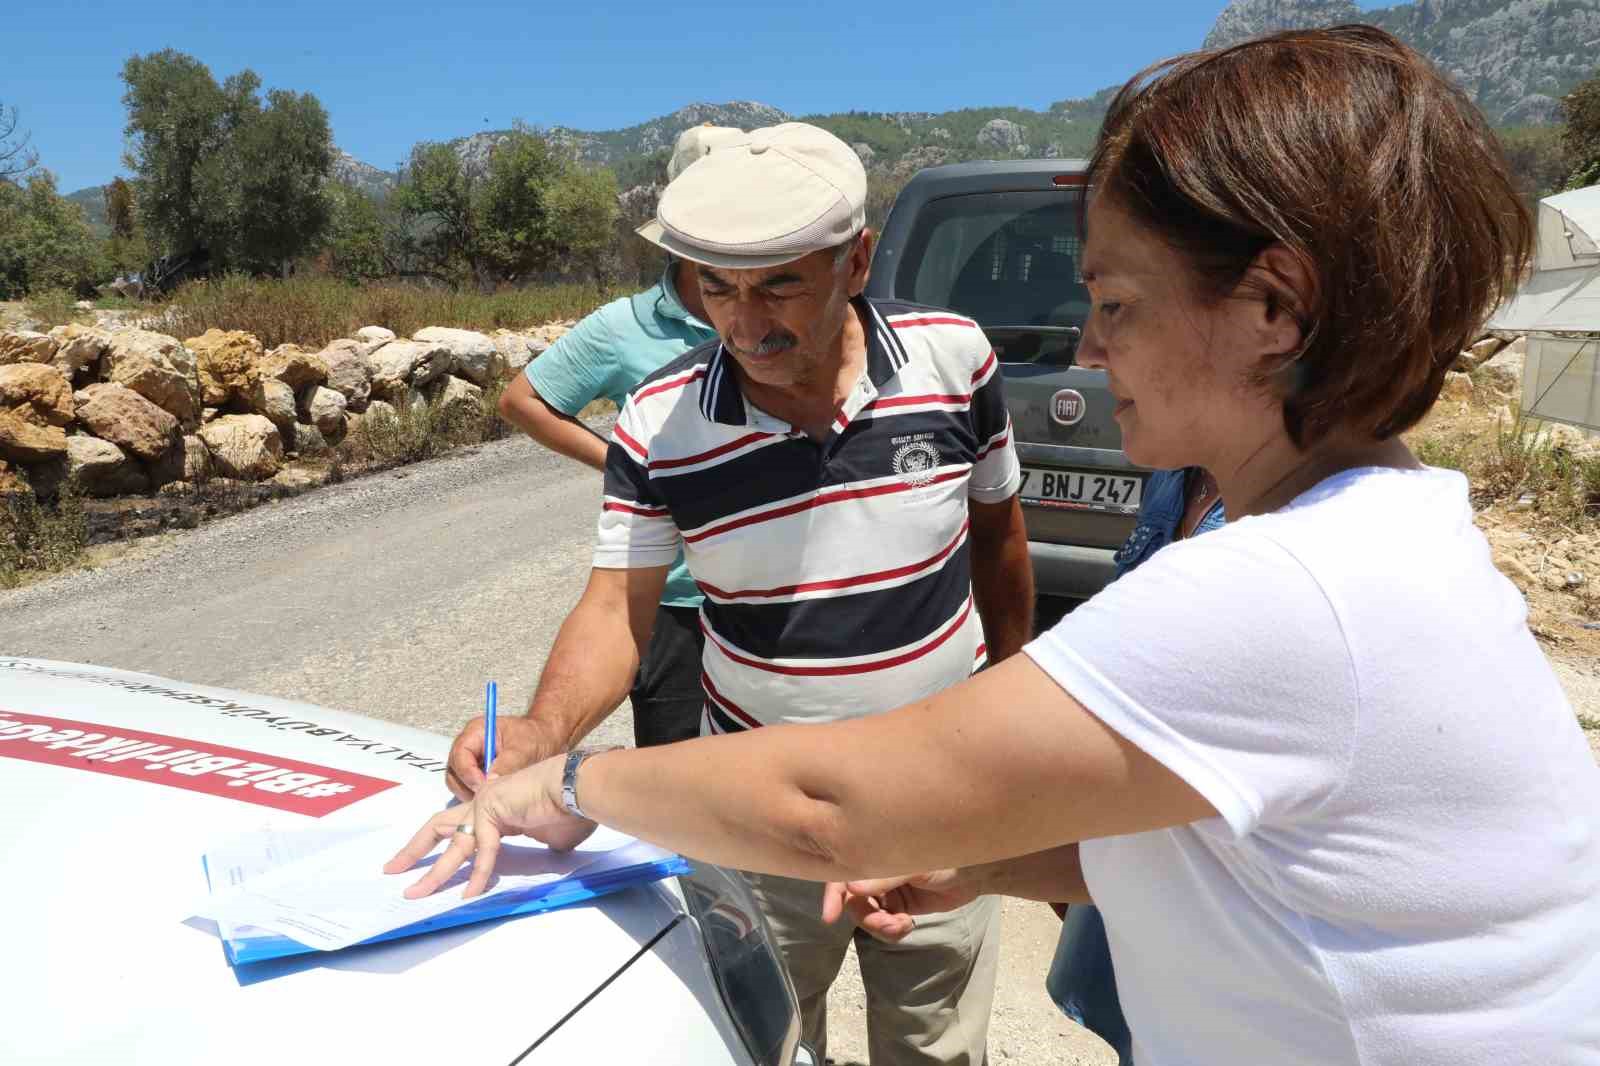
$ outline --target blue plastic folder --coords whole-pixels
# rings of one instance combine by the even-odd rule
[[[377,935],[352,946],[362,946],[500,918],[534,914],[576,904],[642,884],[688,873],[692,867],[680,856],[670,855],[655,860],[607,869],[591,874],[580,873],[519,891],[473,901],[439,915]],[[242,927],[233,931],[219,923],[219,932],[227,962],[234,967],[296,955],[319,953],[317,949],[276,933]],[[212,879],[209,863],[202,857],[209,887]]]

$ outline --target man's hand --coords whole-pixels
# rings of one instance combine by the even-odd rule
[[[976,881],[958,869],[945,869],[912,876],[828,884],[823,893],[822,919],[832,924],[848,913],[854,924],[877,939],[891,943],[904,939],[915,927],[915,916],[954,910],[976,899],[982,892]]]
[[[507,716],[497,718],[496,758],[488,773],[496,777],[508,776],[525,767],[564,752],[563,748],[530,718],[521,716]],[[449,753],[446,783],[451,792],[462,801],[471,800],[487,780],[482,767],[484,748],[484,718],[480,716],[470,721],[455,740]]]

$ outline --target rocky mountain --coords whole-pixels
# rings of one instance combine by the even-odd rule
[[[335,180],[362,190],[370,195],[381,196],[396,184],[394,174],[364,162],[342,150],[336,150],[331,174]]]
[[[1291,29],[1318,28],[1342,23],[1363,21],[1362,12],[1352,0],[1233,0],[1221,13],[1202,44],[1207,48],[1225,47],[1259,35]]]
[[[1360,20],[1383,27],[1428,56],[1439,67],[1464,87],[1497,126],[1560,122],[1559,97],[1596,71],[1600,58],[1600,0],[1421,0],[1363,12],[1350,0],[1233,0],[1219,17],[1204,42],[1207,47],[1227,45],[1261,33],[1290,28],[1315,27]]]
[[[66,195],[66,199],[78,205],[91,229],[97,236],[109,236],[110,227],[107,221],[107,212],[103,186],[92,186]]]

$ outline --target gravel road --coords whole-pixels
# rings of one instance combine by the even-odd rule
[[[561,620],[582,591],[601,487],[596,476],[524,440],[511,438],[434,461],[337,485],[180,532],[136,542],[103,566],[0,593],[0,653],[85,662],[313,702],[451,735],[480,709],[484,680],[498,678],[509,705],[521,704],[531,692]],[[1041,989],[1059,924],[1043,905],[1014,904],[1005,911],[1000,985],[991,1030],[991,1063],[1107,1065],[1115,1060],[1102,1043],[1058,1014]],[[865,1062],[865,1002],[853,960],[848,960],[830,998],[831,1054],[840,1062]],[[632,738],[631,715],[626,705],[599,730],[596,740],[624,744]]]

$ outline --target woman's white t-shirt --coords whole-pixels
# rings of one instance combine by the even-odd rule
[[[1524,599],[1494,568],[1459,474],[1437,470],[1359,469],[1330,478],[1285,508],[1167,548],[1087,603],[1025,649],[1028,655],[1092,713],[1204,794],[1222,816],[1179,828],[1084,842],[1081,857],[1090,892],[1104,914],[1138,1066],[1343,1066],[1558,1066],[1600,1063],[1600,776],[1562,689],[1527,628]]]

